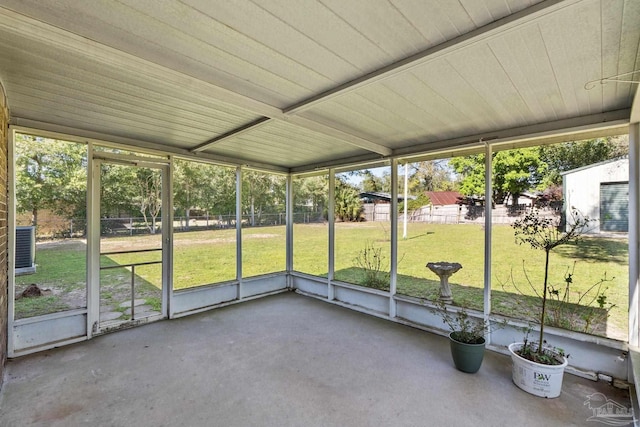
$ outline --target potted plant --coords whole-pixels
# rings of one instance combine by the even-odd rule
[[[489,329],[489,324],[483,319],[474,318],[470,316],[465,307],[455,307],[447,306],[444,301],[439,301],[438,305],[440,309],[439,313],[443,320],[450,330],[449,334],[451,354],[456,368],[462,372],[471,373],[477,372],[481,366],[483,359],[485,348],[485,335]]]
[[[567,365],[567,358],[562,350],[547,344],[544,338],[544,329],[547,312],[547,299],[550,289],[548,278],[550,253],[556,247],[578,241],[579,237],[586,232],[591,221],[588,217],[582,215],[573,207],[565,228],[561,227],[558,218],[543,217],[538,210],[533,210],[512,224],[515,231],[515,239],[518,244],[527,244],[533,249],[545,251],[544,279],[542,284],[540,316],[536,323],[539,323],[539,336],[537,341],[530,340],[527,333],[523,342],[512,343],[509,347],[513,364],[513,382],[520,388],[537,396],[550,398],[559,397],[561,390],[564,370]]]

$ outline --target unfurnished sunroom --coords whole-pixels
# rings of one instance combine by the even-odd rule
[[[7,167],[7,271],[5,309],[6,353],[10,359],[93,338],[108,332],[163,319],[173,319],[290,290],[391,321],[442,333],[442,322],[435,309],[438,278],[424,267],[431,261],[462,261],[463,269],[451,276],[454,298],[471,306],[475,316],[496,322],[506,317],[510,325],[487,336],[489,347],[503,354],[527,320],[520,307],[536,295],[515,296],[508,282],[522,270],[522,258],[536,265],[513,241],[511,209],[502,218],[491,202],[470,206],[450,224],[411,223],[397,200],[409,200],[410,165],[446,163],[450,176],[475,173],[474,200],[493,200],[504,189],[493,170],[519,149],[539,155],[559,143],[628,136],[629,230],[625,236],[588,240],[588,245],[563,251],[555,268],[560,285],[568,273],[595,284],[606,270],[607,305],[600,305],[600,326],[584,334],[584,323],[566,329],[561,311],[549,335],[571,355],[571,372],[596,380],[633,382],[632,358],[640,336],[638,323],[640,107],[637,95],[640,64],[640,2],[634,0],[431,2],[390,1],[228,2],[184,1],[148,2],[4,1],[0,2],[0,66]],[[357,222],[343,205],[363,179],[391,194],[388,221]],[[42,237],[35,245],[35,275],[15,274],[16,228],[35,223]],[[380,250],[382,283],[363,287],[359,275],[372,267],[365,253]],[[41,306],[21,295],[29,283],[47,280]]]

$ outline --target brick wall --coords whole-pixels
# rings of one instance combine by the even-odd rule
[[[7,168],[8,158],[8,128],[9,112],[4,89],[0,83],[0,388],[2,383],[7,353],[7,338],[8,292],[7,239],[7,180],[8,172]]]

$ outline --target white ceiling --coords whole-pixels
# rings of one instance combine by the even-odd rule
[[[267,0],[258,1],[166,0],[0,0],[0,80],[6,90],[13,124],[126,143],[280,171],[297,172],[361,161],[411,156],[430,151],[466,147],[484,141],[562,140],[625,131],[637,85],[598,80],[640,69],[640,0],[533,1],[529,0]],[[640,79],[640,72],[622,79]]]

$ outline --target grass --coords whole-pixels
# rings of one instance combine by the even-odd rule
[[[63,311],[70,309],[69,305],[65,304],[60,298],[52,295],[44,295],[39,297],[33,297],[23,298],[16,300],[16,318],[22,318],[31,317],[45,313],[49,313]]]
[[[438,295],[439,279],[424,266],[430,261],[455,261],[463,264],[463,269],[451,278],[455,299],[477,309],[482,309],[484,278],[484,230],[479,225],[432,225],[415,223],[409,225],[408,238],[399,240],[398,245],[399,266],[398,293],[421,298],[435,299]],[[599,279],[606,271],[608,277],[616,277],[607,290],[608,300],[615,304],[610,321],[612,332],[626,330],[626,311],[627,243],[625,239],[586,238],[578,245],[560,247],[551,257],[551,282],[557,285],[564,283],[564,274],[574,261],[578,261],[574,284],[575,291],[585,290]],[[520,296],[511,282],[511,277],[528,296],[536,295],[528,286],[522,268],[522,261],[527,260],[528,277],[536,284],[542,281],[544,254],[515,244],[512,228],[498,224],[493,230],[492,253],[493,311],[513,317],[521,316],[524,305],[535,306],[535,300]],[[349,283],[361,283],[363,271],[355,267],[358,254],[369,242],[380,247],[387,261],[385,270],[389,271],[390,237],[388,224],[380,223],[336,224],[335,278]],[[203,285],[212,270],[219,277],[234,278],[235,266],[233,262],[224,263],[221,253],[232,254],[225,259],[233,261],[235,248],[232,242],[227,242],[227,251],[223,251],[225,244],[216,240],[210,247],[193,247],[183,252],[183,261],[175,262],[176,275],[173,283],[177,289],[197,285],[198,279]],[[246,276],[284,270],[284,226],[243,230],[243,271]],[[305,273],[327,277],[328,227],[324,224],[295,224],[294,229],[294,268]],[[204,234],[197,238],[195,233],[184,233],[175,236],[187,242],[195,239],[204,241],[207,232],[196,232]],[[208,266],[192,264],[195,259],[210,259]],[[190,273],[185,277],[179,273],[178,266]],[[188,256],[197,251],[199,258]]]
[[[427,299],[437,299],[439,290],[439,278],[425,267],[428,262],[439,261],[460,262],[464,267],[449,279],[455,301],[479,310],[483,310],[484,268],[484,231],[481,226],[472,224],[457,225],[409,223],[407,239],[398,240],[398,270],[397,293]],[[563,285],[565,272],[577,261],[572,290],[572,301],[577,301],[579,296],[606,274],[612,280],[606,284],[607,302],[614,305],[607,323],[593,332],[625,340],[627,327],[628,282],[628,243],[626,238],[585,237],[579,244],[559,247],[552,253],[550,263],[550,283],[558,286]],[[495,225],[492,230],[492,312],[518,318],[526,314],[534,318],[538,301],[535,293],[528,285],[527,277],[533,283],[542,283],[544,268],[544,253],[515,243],[513,229],[507,225]],[[336,224],[335,279],[358,284],[365,277],[354,261],[360,251],[371,242],[383,248],[383,255],[390,259],[390,248],[388,224],[376,223]],[[294,254],[304,260],[321,251],[320,258],[306,264],[293,262],[297,270],[307,273],[327,277],[326,256],[322,249],[328,245],[326,237],[320,242],[317,237],[306,238],[317,226],[297,225],[294,229],[294,236],[298,234],[306,237],[294,237]],[[523,273],[524,260],[527,273]],[[524,294],[517,291],[514,283]]]
[[[398,238],[398,293],[419,298],[434,299],[438,297],[439,279],[426,266],[427,262],[438,261],[460,262],[464,267],[450,278],[454,300],[482,310],[484,279],[484,231],[480,225],[450,225],[410,223],[407,239]],[[606,331],[600,333],[625,338],[627,325],[627,280],[628,272],[627,239],[587,237],[578,245],[560,247],[551,254],[550,283],[557,285],[563,284],[565,271],[577,261],[572,290],[577,295],[599,280],[605,272],[612,281],[608,283],[607,300],[617,306],[611,311]],[[497,224],[492,231],[492,311],[514,317],[522,316],[524,307],[535,305],[535,293],[527,285],[527,274],[532,283],[541,283],[545,253],[515,244],[512,227]],[[180,289],[232,280],[236,277],[235,244],[235,230],[209,230],[174,234],[174,289]],[[383,271],[389,272],[390,232],[388,223],[338,223],[335,227],[335,279],[360,284],[364,272],[356,266],[355,259],[368,243],[382,249]],[[85,288],[84,244],[70,249],[65,244],[39,245],[37,251],[38,272],[34,275],[19,277],[20,283],[41,283],[67,292]],[[243,277],[285,271],[285,226],[242,228]],[[294,229],[294,270],[325,277],[328,271],[328,226],[324,224],[295,224]],[[136,289],[140,289],[144,298],[159,298],[160,278],[159,266],[136,268]],[[117,294],[117,289],[128,286],[131,271],[124,269],[104,270],[102,296]],[[158,258],[159,253],[136,254],[111,256],[102,263],[138,262]],[[126,248],[144,245],[144,236],[105,238],[108,244]],[[520,298],[511,280],[527,295]],[[159,236],[147,236],[147,240],[156,242]],[[528,273],[523,273],[523,259]]]
[[[203,285],[228,281],[236,279],[236,237],[235,230],[211,230],[182,233],[175,233],[174,238],[175,245],[174,254],[174,289],[183,289]],[[285,227],[281,226],[274,227],[246,228],[242,231],[243,240],[242,245],[242,265],[244,278],[275,272],[286,271],[286,250]]]
[[[16,276],[16,289],[18,294],[30,284],[35,283],[43,290],[48,289],[52,294],[39,297],[21,298],[15,300],[15,317],[19,319],[47,313],[52,313],[77,308],[86,307],[86,296],[84,290],[86,286],[86,246],[77,240],[66,244],[50,243],[38,245],[36,256],[37,271],[35,274]],[[62,298],[61,294],[66,294],[69,298]]]

